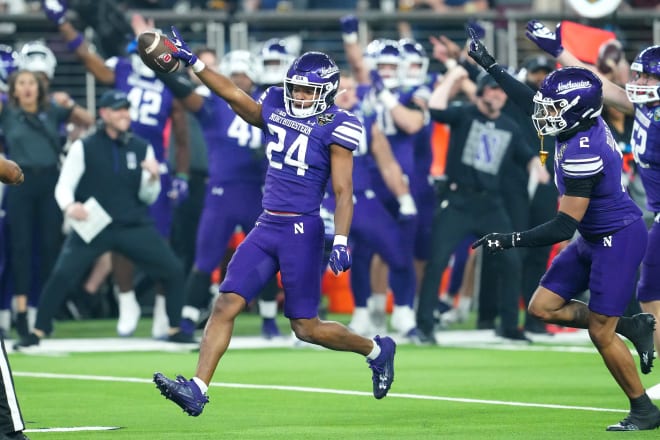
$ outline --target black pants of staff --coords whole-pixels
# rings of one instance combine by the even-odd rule
[[[2,356],[0,360],[0,434],[9,434],[18,431],[23,431],[25,426],[21,411],[15,391],[12,372],[9,363],[5,347],[4,338],[0,338],[0,343],[2,351]]]
[[[162,281],[165,288],[168,319],[172,327],[176,327],[180,324],[184,292],[184,275],[181,263],[165,240],[151,224],[124,226],[111,224],[88,244],[83,241],[78,234],[72,232],[65,242],[52,273],[47,282],[40,298],[35,328],[49,335],[52,331],[54,315],[66,297],[67,293],[73,290],[81,281],[98,256],[107,251],[113,251],[123,255],[132,261],[154,280]]]
[[[50,273],[62,245],[62,214],[53,195],[59,172],[57,167],[37,168],[24,167],[25,182],[21,185],[7,187],[7,216],[10,232],[9,238],[11,247],[15,293],[27,295],[32,289],[33,277],[33,252],[37,252],[39,265],[39,284],[43,285]]]
[[[438,291],[443,273],[456,246],[470,233],[479,237],[491,232],[511,231],[511,223],[501,200],[497,195],[480,193],[463,193],[459,191],[451,192],[438,203],[434,216],[432,230],[432,254],[427,264],[421,285],[417,314],[417,324],[420,330],[426,333],[432,332],[434,324],[434,311],[438,305]],[[501,289],[492,290],[482,285],[481,295],[501,295],[497,302],[502,329],[506,331],[516,329],[518,325],[518,300],[520,289],[521,264],[517,254],[510,252],[502,252],[492,258],[498,274],[498,278]]]

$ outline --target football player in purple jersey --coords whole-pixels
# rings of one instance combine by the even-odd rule
[[[371,294],[369,258],[359,258],[361,252],[367,252],[367,257],[374,251],[383,257],[393,274],[392,290],[399,296],[413,296],[414,292],[401,292],[401,290],[414,289],[414,281],[415,273],[412,259],[408,258],[400,250],[404,245],[397,224],[400,218],[416,216],[417,210],[407,182],[398,163],[392,153],[389,143],[376,122],[376,112],[362,112],[357,96],[355,80],[351,76],[341,75],[340,88],[342,92],[335,101],[338,107],[350,111],[359,117],[366,129],[362,140],[353,153],[353,188],[355,208],[351,228],[351,248],[354,259],[351,271],[351,284],[355,305],[349,328],[362,335],[371,335],[386,330],[386,323],[378,314],[371,316],[367,307],[367,300]],[[393,217],[384,206],[373,190],[372,169],[375,165],[378,169],[389,189],[399,200],[400,209],[397,217]]]
[[[178,50],[171,54],[191,68],[210,90],[225,100],[244,121],[263,129],[268,163],[262,205],[264,209],[256,224],[239,247],[230,262],[211,316],[204,331],[195,377],[187,381],[182,375],[172,380],[159,373],[154,373],[154,381],[164,396],[178,405],[191,416],[200,415],[207,401],[206,392],[219,362],[229,345],[235,318],[256,295],[269,279],[279,270],[285,294],[284,314],[290,321],[292,330],[300,340],[340,351],[350,351],[364,355],[372,371],[373,393],[377,399],[385,397],[394,378],[395,343],[391,338],[376,336],[373,340],[357,335],[339,323],[319,320],[318,313],[321,284],[320,268],[324,248],[324,227],[319,210],[327,183],[331,179],[336,201],[335,220],[335,238],[329,264],[335,275],[350,268],[351,260],[347,244],[353,209],[352,179],[353,159],[352,151],[357,148],[362,137],[362,126],[355,116],[336,107],[334,101],[339,81],[339,69],[327,55],[319,52],[307,52],[296,59],[288,70],[283,87],[269,87],[257,102],[226,77],[207,68],[190,49],[173,26],[172,40]]]
[[[603,86],[601,80],[590,70],[580,67],[564,67],[548,75],[536,92],[507,73],[495,60],[479,40],[472,29],[467,27],[472,38],[469,55],[493,76],[512,99],[530,114],[539,135],[556,135],[556,144],[554,162],[555,180],[560,196],[558,212],[555,218],[532,229],[520,232],[487,234],[474,243],[473,247],[483,246],[490,254],[515,247],[543,246],[571,239],[577,230],[579,236],[555,258],[529,303],[529,313],[545,322],[586,329],[611,374],[630,401],[630,412],[621,422],[606,427],[608,431],[629,431],[654,429],[660,426],[660,412],[646,393],[629,350],[617,332],[630,339],[639,353],[642,373],[650,372],[653,359],[653,329],[656,321],[652,313],[644,313],[629,317],[622,316],[633,294],[637,270],[646,250],[647,234],[641,211],[623,188],[621,181],[622,156],[607,125],[600,116],[603,104]],[[586,289],[591,290],[588,304],[574,299]]]
[[[126,92],[131,102],[131,131],[150,142],[161,165],[161,192],[158,198],[149,208],[157,228],[164,237],[169,238],[173,211],[176,201],[187,197],[187,181],[189,162],[188,135],[184,107],[171,90],[142,62],[136,50],[125,57],[112,57],[105,61],[97,54],[90,50],[83,37],[66,18],[67,6],[63,0],[44,0],[41,5],[48,19],[57,25],[69,49],[83,62],[87,70],[101,83]],[[113,270],[118,293],[119,318],[116,331],[122,336],[131,335],[136,328],[141,312],[133,288],[133,264],[124,257],[113,253]],[[160,293],[155,300],[152,336],[159,339],[166,337],[169,326],[164,298]],[[166,125],[171,118],[172,132],[177,142],[177,171],[168,171],[164,142],[164,133]],[[136,35],[150,27],[151,23],[136,14],[131,23]]]
[[[603,93],[605,103],[616,108],[626,114],[635,115],[630,143],[639,174],[646,193],[646,208],[656,216],[649,232],[648,244],[642,265],[641,275],[637,288],[637,298],[643,311],[653,313],[657,320],[660,315],[660,272],[657,268],[660,257],[660,45],[654,45],[646,48],[640,52],[630,66],[630,80],[623,88],[607,79],[603,74],[598,75],[603,82]],[[542,49],[555,55],[563,65],[584,65],[572,54],[562,47],[560,25],[554,33],[538,21],[529,21],[527,36]],[[660,398],[660,390],[657,386],[648,392],[652,398]],[[654,336],[656,348],[660,347],[660,327],[657,327]],[[598,70],[591,69],[598,74]]]
[[[420,107],[419,99],[427,100],[430,92],[424,85],[418,84],[417,78],[403,73],[403,67],[420,74],[425,65],[415,66],[410,56],[404,57],[404,50],[397,40],[377,39],[370,42],[363,52],[357,40],[358,20],[353,14],[340,18],[345,53],[358,84],[358,95],[363,101],[364,106],[371,105],[378,116],[378,122],[382,131],[387,137],[395,157],[408,179],[415,174],[414,155],[414,145],[419,134],[428,122],[427,113]],[[406,297],[394,292],[395,305],[391,320],[392,327],[403,335],[416,338],[416,323],[413,309],[415,284],[405,292],[414,292]],[[374,315],[384,314],[385,296],[388,286],[387,268],[381,255],[375,254],[372,267],[373,273],[373,294],[369,301],[369,307]],[[398,216],[399,202],[386,186],[378,170],[373,167],[374,190],[393,216]],[[415,238],[417,227],[417,218],[397,223],[397,228],[404,237],[405,245],[400,250],[408,259],[413,260]],[[390,273],[389,284],[398,284],[402,281],[393,280],[399,275]],[[407,49],[414,49],[408,40],[404,40]],[[418,51],[417,60],[423,59],[422,52]]]

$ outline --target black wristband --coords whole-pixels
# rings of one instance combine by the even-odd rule
[[[185,98],[193,93],[195,89],[195,86],[188,76],[186,72],[171,74],[157,72],[156,75],[168,88],[177,99]]]
[[[531,247],[546,246],[563,241],[567,240],[572,238],[577,228],[579,222],[572,217],[562,212],[558,212],[558,214],[551,220],[527,231],[514,233],[512,243],[516,247]]]

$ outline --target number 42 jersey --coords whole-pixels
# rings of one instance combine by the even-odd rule
[[[294,118],[285,113],[283,89],[279,87],[271,87],[265,91],[261,98],[264,138],[269,165],[267,170],[262,207],[272,211],[312,214],[318,214],[323,195],[331,172],[330,145],[335,144],[352,151],[357,148],[362,137],[362,125],[356,116],[333,105],[323,113],[305,118]]]

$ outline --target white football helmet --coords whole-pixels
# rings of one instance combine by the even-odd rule
[[[26,70],[34,72],[42,72],[47,76],[49,80],[52,80],[57,66],[57,61],[51,49],[42,41],[36,40],[24,44],[21,49],[19,55],[19,68],[22,70]]]
[[[249,77],[252,82],[256,84],[260,80],[259,71],[259,65],[254,55],[250,52],[246,50],[235,50],[227,53],[223,56],[220,62],[220,72],[227,77],[237,73],[243,73]]]

